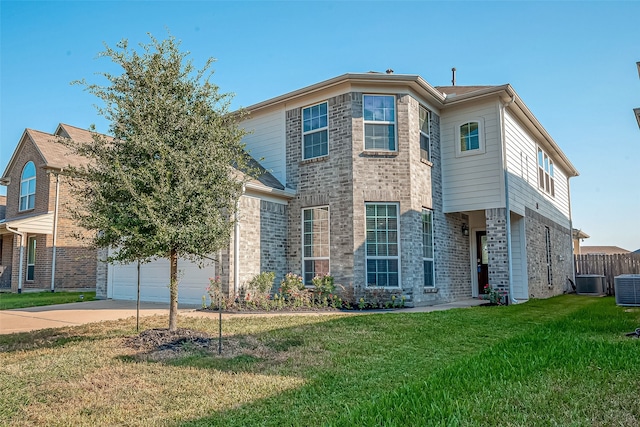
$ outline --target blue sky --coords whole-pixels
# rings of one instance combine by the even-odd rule
[[[348,72],[383,71],[391,67],[398,74],[419,74],[433,85],[450,85],[452,66],[457,68],[457,85],[511,84],[582,175],[571,180],[573,225],[591,235],[585,245],[615,245],[631,250],[640,249],[640,131],[631,110],[640,106],[640,80],[635,64],[640,58],[640,1],[502,2],[388,2],[384,1],[320,2],[106,1],[62,2],[0,1],[0,168],[3,172],[25,127],[53,133],[59,121],[84,128],[94,123],[103,132],[108,126],[93,107],[96,98],[69,82],[84,78],[93,83],[104,83],[95,73],[115,70],[108,59],[97,59],[97,53],[125,38],[133,44],[149,41],[146,32],[163,39],[169,29],[199,66],[209,57],[216,57],[214,81],[225,92],[235,92],[233,107],[246,106]]]

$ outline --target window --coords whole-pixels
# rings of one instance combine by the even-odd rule
[[[363,104],[364,109],[363,114],[364,119],[365,145],[365,150],[396,151],[395,132],[395,96],[371,95],[364,95]]]
[[[475,122],[466,123],[460,126],[459,130],[460,136],[460,151],[465,152],[480,149],[480,129],[479,122]]]
[[[366,204],[366,270],[368,286],[399,287],[399,254],[398,231],[398,204]]]
[[[422,213],[423,241],[423,254],[424,276],[424,287],[435,287],[434,274],[434,258],[433,235],[433,222],[432,211],[424,209]]]
[[[328,129],[327,102],[308,107],[303,109],[303,159],[309,159],[328,155]]]
[[[538,148],[538,180],[539,188],[547,193],[553,197],[555,196],[554,170],[554,166],[553,162],[546,153],[544,153],[542,149]]]
[[[430,161],[430,118],[429,111],[420,105],[419,110],[419,115],[420,137],[420,155],[422,160]]]
[[[329,274],[329,206],[303,209],[303,277],[306,285],[310,285],[313,278],[318,275]]]
[[[552,265],[551,242],[550,231],[549,227],[545,227],[545,243],[546,253],[547,269],[547,273],[548,285],[552,285]]]
[[[27,243],[27,268],[26,281],[33,281],[34,279],[35,268],[36,254],[36,236],[29,236]]]
[[[22,211],[32,209],[34,208],[35,201],[36,179],[36,171],[34,163],[30,161],[24,166],[21,177],[20,190],[20,197],[19,210]]]

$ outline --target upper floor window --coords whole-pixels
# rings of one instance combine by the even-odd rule
[[[456,144],[456,155],[459,156],[473,155],[480,154],[485,152],[483,137],[483,119],[474,119],[462,123],[457,126],[455,130],[457,143]]]
[[[310,107],[303,108],[303,159],[308,159],[328,155],[328,118],[327,114],[328,106],[327,101]]]
[[[479,122],[469,122],[460,126],[460,147],[462,152],[480,149]]]
[[[554,164],[547,154],[543,152],[542,148],[538,148],[538,180],[539,188],[549,194],[553,197],[555,196],[554,173]]]
[[[396,151],[395,123],[395,97],[387,95],[364,95],[363,100],[363,107],[365,150]]]
[[[34,208],[35,201],[36,181],[36,170],[33,162],[29,161],[24,167],[22,172],[20,186],[20,197],[19,210],[22,211],[32,209]]]
[[[422,160],[430,161],[430,118],[429,111],[420,105],[419,110],[419,116],[420,138],[420,156]]]

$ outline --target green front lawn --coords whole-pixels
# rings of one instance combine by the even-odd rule
[[[42,292],[27,292],[19,294],[15,293],[0,293],[0,310],[4,310],[30,307],[51,305],[85,301],[90,301],[95,299],[95,291],[89,292],[50,292],[44,291]],[[83,299],[79,298],[82,294]]]
[[[247,317],[224,320],[225,352],[222,357],[189,346],[178,358],[128,348],[123,337],[134,334],[135,319],[54,330],[0,336],[0,420],[8,425],[126,425],[313,426],[317,425],[408,426],[635,426],[640,425],[640,340],[623,336],[640,326],[640,308],[616,307],[613,298],[565,296],[508,307],[480,307],[429,313],[394,313],[358,315]],[[217,334],[217,316],[203,319],[180,316],[179,326]],[[143,328],[166,327],[167,317],[143,318]]]

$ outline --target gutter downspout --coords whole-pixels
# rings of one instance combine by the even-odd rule
[[[23,266],[24,258],[24,248],[25,236],[23,232],[20,232],[15,229],[11,229],[9,225],[6,225],[6,229],[11,232],[20,236],[20,250],[19,263],[18,286],[18,294],[22,293]]]
[[[240,238],[239,210],[239,205],[240,197],[236,203],[235,219],[234,230],[234,289],[234,295],[238,294],[239,284],[239,279],[240,269],[239,258],[240,252],[239,248]],[[246,193],[245,192],[245,185],[243,184],[242,190],[242,194]]]
[[[519,301],[514,298],[513,293],[513,275],[511,233],[511,220],[509,194],[509,186],[507,162],[506,142],[505,119],[505,109],[515,102],[517,96],[513,95],[511,100],[501,106],[501,122],[503,165],[505,188],[505,197],[507,248],[508,264],[509,286],[509,297],[512,303],[517,304]]]
[[[50,288],[53,293],[55,289],[55,275],[56,263],[57,241],[57,230],[58,220],[59,200],[60,178],[59,173],[55,173],[56,179],[56,185],[55,206],[54,211],[53,234],[52,259],[51,282]]]

